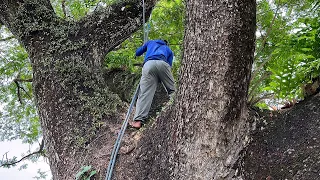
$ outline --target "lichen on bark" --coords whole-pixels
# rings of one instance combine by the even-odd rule
[[[87,154],[101,154],[99,152],[106,144],[100,144],[98,139],[102,137],[107,138],[107,144],[111,147],[111,142],[114,138],[115,128],[119,123],[124,110],[124,105],[117,92],[111,90],[105,80],[103,72],[103,61],[106,53],[119,44],[127,37],[141,27],[142,17],[142,7],[140,1],[132,1],[119,3],[97,11],[76,22],[64,20],[56,16],[49,0],[31,0],[17,1],[1,0],[0,5],[0,19],[11,31],[27,50],[33,69],[33,85],[35,97],[52,172],[54,179],[72,179],[80,167],[85,163],[95,161]],[[148,17],[155,2],[154,0],[146,0],[147,15]],[[103,157],[103,164],[107,164],[107,157]]]

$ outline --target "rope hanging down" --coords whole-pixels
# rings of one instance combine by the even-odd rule
[[[116,159],[121,143],[121,141],[123,137],[128,124],[128,121],[133,108],[134,104],[137,99],[140,86],[138,84],[138,86],[131,101],[130,106],[127,112],[125,120],[122,125],[116,141],[113,149],[111,154],[110,161],[108,167],[106,176],[106,180],[111,180],[112,176],[112,173],[115,165]],[[148,27],[146,26],[145,19],[145,2],[146,1],[142,0],[143,4],[143,23],[144,39],[144,43],[146,43],[148,39]]]
[[[142,0],[143,4],[143,25],[144,39],[144,43],[146,43],[148,39],[148,25],[146,24],[145,13],[145,2],[146,1]]]

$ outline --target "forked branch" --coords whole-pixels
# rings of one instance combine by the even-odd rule
[[[24,88],[25,87],[20,86],[19,82],[32,82],[32,79],[23,79],[18,78],[14,79],[14,81],[17,87],[17,93],[18,99],[21,104],[23,104],[21,96],[21,91],[19,90],[22,90],[26,93],[29,98],[31,98],[31,97],[28,93]]]
[[[39,154],[43,154],[44,152],[44,139],[42,139],[41,143],[39,145],[40,147],[38,148],[40,149],[23,157],[19,160],[11,162],[9,162],[9,160],[7,158],[7,153],[5,154],[6,158],[6,161],[8,162],[1,164],[0,163],[0,167],[9,167],[15,165],[28,158],[34,155]]]

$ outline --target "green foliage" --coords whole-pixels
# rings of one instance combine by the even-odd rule
[[[39,120],[36,111],[35,106],[33,102],[32,95],[32,86],[30,82],[19,82],[20,97],[19,97],[18,92],[18,88],[17,84],[13,81],[15,78],[26,79],[30,79],[32,76],[31,67],[29,61],[28,56],[24,49],[20,46],[15,44],[17,43],[12,41],[12,47],[10,47],[0,55],[0,60],[2,63],[0,66],[0,103],[3,107],[0,111],[0,141],[7,140],[21,139],[27,143],[33,143],[39,138],[40,130]],[[19,98],[22,100],[19,103]]]
[[[29,164],[24,164],[20,166],[19,169],[20,170],[27,169],[28,165]]]
[[[121,44],[115,51],[111,51],[111,52],[107,54],[105,63],[106,67],[111,68],[109,69],[116,68],[122,68],[127,69],[132,71],[136,71],[138,69],[132,65],[140,62],[138,58],[136,59],[134,58],[135,56],[134,52],[137,47],[141,44],[143,44],[143,40],[142,36],[143,32],[142,31],[138,31],[138,32],[134,34],[128,39]]]
[[[83,166],[80,171],[76,174],[76,180],[90,180],[91,177],[95,177],[93,176],[97,173],[96,170],[91,170],[91,166]]]
[[[51,3],[57,15],[62,18],[70,20],[78,20],[84,17],[91,12],[100,7],[106,6],[122,1],[120,0],[50,0]]]
[[[148,39],[165,39],[169,42],[170,46],[174,53],[174,57],[173,70],[175,76],[177,79],[177,73],[181,59],[184,28],[184,6],[181,0],[170,1],[166,0],[161,0],[163,1],[158,2],[152,13],[151,17],[147,23],[148,35]],[[137,57],[135,60],[135,50],[143,44],[143,30],[141,29],[120,45],[116,50],[109,53],[106,58],[106,66],[109,68],[121,68],[128,69],[134,72],[139,72],[140,69],[132,65],[143,62],[143,57]]]
[[[264,105],[264,99],[271,101],[275,99],[277,103],[293,99],[299,99],[303,98],[302,89],[302,85],[311,81],[311,79],[320,75],[319,64],[319,27],[319,11],[311,11],[319,7],[319,2],[307,1],[276,1],[276,4],[271,4],[268,0],[263,0],[258,2],[257,23],[257,36],[256,53],[253,71],[253,75],[251,83],[249,101],[253,104],[258,103],[258,107],[267,107]]]
[[[267,64],[268,70],[272,72],[270,79],[269,87],[266,87],[266,90],[271,90],[276,93],[278,98],[285,99],[290,99],[299,98],[303,97],[301,93],[301,89],[300,86],[304,83],[306,83],[311,80],[311,79],[320,75],[319,66],[319,57],[316,56],[316,52],[313,50],[316,46],[315,38],[317,35],[315,29],[304,28],[295,34],[291,35],[291,34],[284,38],[280,43],[276,44],[275,49],[272,54],[274,59]]]
[[[7,168],[15,167],[19,165],[19,170],[26,169],[28,166],[29,165],[25,163],[23,164],[16,163],[18,162],[22,162],[21,158],[15,157],[17,156],[9,157],[8,152],[3,155],[2,159],[0,159],[0,167]],[[22,159],[27,159],[31,161],[32,162],[37,162],[41,155],[44,155],[41,153],[37,153],[30,155],[28,154],[34,153],[29,150],[25,153],[24,153],[20,155],[24,158]]]
[[[13,157],[9,159],[10,158],[6,159],[0,159],[0,166],[5,168],[9,168],[17,166],[17,164],[10,165],[6,165],[9,164],[13,163],[17,161],[17,157],[15,156]],[[7,154],[6,154],[2,156],[7,156]]]

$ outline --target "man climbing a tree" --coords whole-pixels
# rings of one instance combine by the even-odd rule
[[[173,53],[169,47],[166,40],[150,40],[136,50],[136,56],[140,56],[146,52],[143,65],[142,74],[140,81],[140,88],[134,117],[134,121],[131,123],[131,127],[139,129],[142,126],[148,115],[151,105],[158,83],[161,82],[163,83],[169,95],[175,91],[174,83],[174,79],[172,74],[171,69],[173,58]]]

